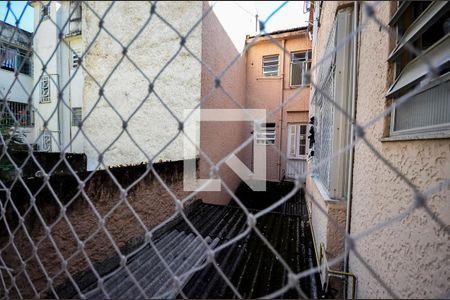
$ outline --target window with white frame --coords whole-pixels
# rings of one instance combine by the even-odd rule
[[[450,85],[449,81],[450,77],[450,3],[446,1],[434,1],[430,2],[420,1],[400,2],[396,11],[390,21],[390,25],[397,30],[398,36],[395,46],[387,59],[395,65],[395,80],[387,92],[386,97],[394,100],[406,95],[409,99],[392,112],[390,130],[391,136],[402,135],[410,135],[450,132],[450,100],[449,93]],[[427,76],[431,73],[426,62],[433,64],[437,72],[433,78]],[[407,44],[414,46],[419,52],[418,56],[408,49]]]
[[[288,158],[293,159],[307,159],[307,130],[308,124],[288,124]]]
[[[306,76],[311,67],[311,60],[312,54],[311,49],[307,51],[299,52],[295,52],[291,53],[291,65],[290,63],[291,68],[290,85],[294,86],[309,85],[309,76]]]
[[[263,71],[263,76],[265,77],[278,76],[279,64],[279,55],[270,55],[266,56],[263,56],[263,63],[262,67]]]
[[[50,86],[49,77],[47,76],[42,76],[40,84],[40,94],[39,103],[49,103],[51,102],[50,97]]]
[[[80,107],[73,107],[72,110],[72,126],[78,126],[82,119],[82,108]]]
[[[275,143],[276,135],[276,128],[275,123],[261,123],[259,124],[255,124],[255,130],[254,128],[256,143],[259,144],[265,145],[269,144],[273,144]]]

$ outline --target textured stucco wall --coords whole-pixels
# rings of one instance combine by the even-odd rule
[[[115,40],[102,29],[97,37],[99,19],[87,8],[83,13],[83,46],[89,45],[95,39],[84,61],[89,73],[85,78],[84,97],[84,105],[85,115],[92,110],[83,127],[87,139],[95,144],[95,149],[89,142],[85,142],[85,152],[88,158],[88,169],[96,168],[98,155],[96,149],[106,152],[103,159],[107,166],[137,163],[148,160],[142,151],[151,157],[157,154],[171,139],[176,138],[155,160],[182,160],[182,135],[175,138],[180,126],[172,114],[182,120],[184,109],[190,109],[199,104],[200,94],[200,82],[201,64],[184,48],[180,50],[180,39],[176,33],[157,16],[153,16],[148,24],[128,48],[128,56],[135,63],[139,70],[126,58],[115,68],[122,57],[123,48]],[[128,45],[147,21],[151,14],[150,3],[144,2],[135,2],[131,3],[117,2],[112,6],[104,20],[103,27],[124,45]],[[156,3],[156,12],[176,29],[184,37],[202,16],[202,2],[167,2]],[[196,57],[201,58],[201,23],[190,34],[185,44]],[[91,2],[90,7],[101,16],[111,3],[105,2]],[[123,122],[111,106],[111,104],[124,120],[128,120],[127,132],[121,135]],[[99,88],[95,81],[102,85],[104,97],[99,97]],[[149,96],[150,84],[145,77],[153,81],[153,91]],[[174,60],[167,65],[163,72],[159,73],[174,55]],[[166,108],[159,100],[165,101]],[[134,113],[142,102],[143,105]],[[135,144],[139,145],[142,150],[138,149]]]
[[[306,180],[306,186],[307,192],[306,199],[308,202],[308,207],[310,208],[311,220],[315,236],[316,246],[317,252],[319,252],[320,244],[324,243],[326,255],[328,260],[342,255],[344,251],[344,240],[345,230],[346,202],[342,201],[325,201],[317,188],[316,184],[309,175]],[[343,265],[341,261],[333,266],[331,267],[334,269],[340,269]]]
[[[345,232],[345,217],[346,211],[345,202],[341,201],[327,201],[319,191],[315,181],[308,175],[306,182],[307,195],[306,198],[311,209],[311,220],[315,235],[317,252],[319,251],[321,242],[325,245],[326,254],[328,259],[341,255],[344,251],[344,243],[342,234]],[[318,32],[316,44],[314,45],[312,64],[313,68],[324,54],[329,36],[335,16],[336,10],[340,3],[336,1],[330,1],[323,4],[320,17],[320,26]],[[318,70],[317,66],[312,74],[312,81],[315,82]],[[342,261],[332,268],[339,269],[343,266]],[[309,170],[311,170],[311,161],[309,161]],[[325,213],[331,218],[327,218]]]
[[[402,298],[416,298],[437,296],[450,290],[450,239],[448,233],[422,210],[417,210],[405,218],[363,237],[356,242],[356,248],[362,257],[395,293]],[[399,214],[407,209],[413,200],[411,189],[380,160],[373,154],[367,146],[360,142],[356,145],[354,156],[352,205],[351,212],[351,234],[356,235]],[[366,130],[366,137],[376,150],[423,192],[450,177],[450,143],[448,139],[444,139],[385,142],[381,141],[386,131],[386,120],[382,119]],[[392,44],[386,32],[371,20],[359,36],[358,55],[358,73],[356,115],[357,123],[364,124],[382,112],[386,107],[385,93],[392,80],[390,65],[386,62]],[[358,277],[357,294],[358,298],[387,298],[391,297],[356,257],[350,253],[350,271]],[[322,56],[339,2],[323,2],[317,44],[314,50],[313,60]],[[450,224],[450,187],[446,188],[428,197],[428,204],[432,212],[446,224]],[[313,223],[317,241],[327,240],[327,252],[334,248],[327,239],[335,235],[330,225],[312,205]],[[392,14],[392,8],[388,2],[381,2],[376,9],[376,16],[386,25]],[[309,177],[307,183],[308,192],[312,194],[321,206],[326,205]]]
[[[450,290],[450,238],[447,232],[422,210],[418,210],[399,221],[362,239],[357,244],[357,249],[365,261],[376,271],[398,296],[403,298],[412,297],[418,298],[436,296]],[[355,149],[351,232],[355,235],[404,211],[413,202],[413,194],[404,182],[390,170],[363,144],[359,143]],[[366,137],[382,156],[417,186],[420,191],[426,191],[446,179],[450,178],[450,139],[391,142],[381,142],[385,123],[381,120],[366,130]],[[361,124],[369,121],[386,108],[384,95],[390,83],[389,66],[386,61],[390,49],[388,35],[373,22],[370,22],[361,35],[359,54],[359,72],[357,102],[357,122]],[[350,269],[359,277],[358,294],[361,298],[391,297],[352,254],[350,260]],[[440,192],[432,194],[427,202],[432,212],[446,224],[450,224],[450,188],[446,187]],[[383,2],[376,7],[376,15],[384,24],[388,23],[392,13],[388,2]]]

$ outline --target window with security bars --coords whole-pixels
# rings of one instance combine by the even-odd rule
[[[0,68],[5,70],[14,71],[12,72],[18,71],[22,74],[31,75],[31,63],[28,52],[24,50],[12,46],[2,45],[0,47]]]
[[[312,101],[315,117],[315,129],[316,135],[314,147],[314,180],[323,192],[324,199],[343,200],[347,198],[349,175],[348,169],[349,159],[349,152],[339,153],[339,149],[343,149],[351,140],[350,134],[351,122],[346,116],[350,114],[350,100],[352,96],[349,83],[354,75],[351,68],[353,51],[351,44],[347,44],[331,56],[325,58],[319,57],[318,60],[324,59],[318,71],[316,77],[316,87],[314,91]],[[324,53],[328,53],[342,40],[349,34],[351,29],[350,24],[353,17],[353,11],[349,8],[344,8],[337,13]],[[328,158],[336,154],[332,161]],[[336,106],[343,110],[336,109]]]
[[[289,133],[288,140],[288,158],[293,159],[307,159],[307,145],[306,140],[307,134],[307,130],[308,124],[288,124],[288,135]]]
[[[31,114],[27,103],[24,103],[9,101],[4,102],[3,100],[0,104],[0,126],[4,127],[5,126],[16,126],[27,127],[32,126]]]
[[[82,118],[82,108],[80,107],[73,107],[72,110],[72,126],[78,126],[79,122],[81,122]]]
[[[395,79],[388,91],[386,96],[395,100],[405,95],[410,99],[405,103],[394,109],[391,119],[391,135],[427,134],[434,133],[450,132],[450,99],[449,95],[450,59],[448,52],[450,48],[450,3],[446,1],[435,1],[431,2],[417,1],[400,2],[396,11],[390,21],[389,25],[397,30],[398,35],[395,47],[390,54],[388,60],[395,64]],[[433,64],[435,68],[433,77],[428,77],[432,73],[428,67],[429,62]],[[413,46],[417,51],[410,51],[408,46]]]
[[[262,145],[273,144],[275,143],[276,135],[276,128],[275,123],[263,123],[255,125],[255,135],[256,143]]]
[[[306,76],[311,67],[311,58],[312,53],[309,49],[309,51],[297,52],[291,53],[291,65],[290,63],[291,68],[290,85],[293,86],[300,86],[309,84],[309,76]]]
[[[263,76],[265,77],[278,76],[279,64],[279,55],[270,55],[266,56],[263,56],[263,67],[262,65],[263,72]]]
[[[50,95],[50,86],[49,77],[47,76],[42,76],[40,84],[40,96],[39,103],[49,103],[51,102]]]

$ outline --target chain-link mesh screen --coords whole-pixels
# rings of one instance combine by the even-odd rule
[[[13,17],[16,26],[2,23],[0,56],[3,87],[1,91],[0,222],[0,297],[5,298],[54,297],[96,298],[297,297],[332,296],[330,277],[343,278],[341,292],[358,287],[363,294],[393,297],[416,296],[401,288],[409,280],[407,271],[401,282],[394,282],[387,273],[402,272],[404,260],[397,264],[398,256],[427,261],[434,268],[448,267],[449,235],[448,212],[435,210],[449,208],[435,201],[448,201],[450,180],[443,169],[448,163],[450,150],[445,139],[436,152],[423,150],[421,156],[438,155],[421,163],[405,148],[385,158],[383,146],[374,129],[383,126],[427,84],[438,85],[447,82],[449,53],[436,46],[428,51],[425,46],[436,43],[448,45],[448,21],[432,35],[417,38],[418,33],[386,20],[386,11],[395,12],[394,3],[345,3],[330,14],[326,2],[312,8],[329,13],[303,31],[323,39],[320,50],[313,48],[313,62],[310,69],[304,70],[311,83],[297,88],[273,109],[267,110],[267,118],[277,117],[298,100],[298,96],[311,88],[310,115],[315,117],[308,128],[316,136],[308,139],[308,168],[300,167],[277,141],[282,136],[268,120],[258,140],[279,163],[286,163],[295,172],[290,184],[267,185],[267,192],[253,192],[244,184],[236,188],[222,181],[222,193],[232,201],[226,206],[208,205],[200,202],[204,194],[199,188],[193,191],[183,191],[182,141],[184,137],[195,147],[196,155],[191,157],[210,178],[222,179],[226,160],[252,146],[254,135],[228,137],[228,129],[194,139],[186,134],[186,125],[193,114],[183,115],[184,109],[223,108],[213,97],[218,93],[228,108],[243,109],[260,107],[246,107],[228,77],[251,49],[262,40],[291,57],[275,33],[269,35],[265,30],[271,19],[285,7],[286,1],[259,23],[259,34],[248,38],[243,51],[214,53],[214,39],[227,40],[227,32],[204,27],[205,20],[213,17],[216,3],[122,2],[30,2],[20,11],[12,9],[13,2],[7,1],[5,19]],[[326,191],[349,182],[338,179],[347,176],[353,188],[366,184],[366,190],[374,189],[362,174],[380,168],[403,191],[378,191],[385,201],[367,204],[376,220],[354,233],[346,227],[342,217],[320,203],[324,201],[312,187],[313,177]],[[393,265],[383,269],[377,261],[368,256],[367,239],[378,239],[372,246],[381,244],[387,232],[406,243],[400,223],[412,225],[432,221],[438,234],[423,232],[437,248],[406,248],[392,256],[385,254]],[[368,104],[359,100],[369,93],[356,89],[370,72],[378,74],[385,87],[415,77],[401,91],[394,85],[396,101]],[[402,59],[395,60],[398,72],[376,65],[367,66],[367,56],[356,50],[372,42],[373,46],[388,41],[400,41]],[[339,240],[344,249],[327,258],[328,249],[311,233],[320,222],[329,226],[328,241]],[[448,18],[448,5],[439,6],[433,2],[417,20],[434,26],[430,18]],[[427,99],[419,99],[426,105],[435,105],[437,111],[448,111],[449,87]],[[20,29],[25,11],[33,7],[35,23],[33,34]],[[448,272],[444,273],[448,281],[423,295],[430,297],[449,297]],[[220,157],[212,158],[203,149],[212,144],[231,150]],[[441,119],[423,120],[430,131],[437,125],[448,125],[448,116],[442,113]],[[370,277],[377,286],[371,294],[351,278],[363,281]],[[396,210],[392,206],[401,193],[410,193],[409,201]],[[271,58],[265,66],[269,75],[279,75],[271,65],[285,63]],[[374,42],[364,36],[367,30],[369,35],[376,31],[388,38]],[[358,13],[341,20],[337,11],[352,11]],[[346,187],[329,194],[348,196],[352,192]],[[359,162],[366,160],[377,166],[366,171]],[[415,119],[428,109],[411,107]],[[351,51],[347,63],[338,60],[344,51]],[[338,88],[338,82],[349,89],[345,97]],[[237,3],[230,3],[246,14],[252,14]],[[10,97],[15,93],[22,95],[20,104]],[[398,156],[406,155],[405,165],[398,165]],[[388,53],[371,53],[382,56],[387,67]],[[367,111],[371,119],[354,117]],[[391,127],[391,137],[403,135]],[[432,252],[447,253],[447,258],[437,257]],[[350,267],[349,273],[338,271],[350,263]],[[353,172],[345,170],[354,158]],[[356,208],[351,215],[367,213]],[[351,109],[351,98],[356,100],[356,108]],[[267,164],[267,172],[277,168]],[[237,140],[237,147],[226,145]]]

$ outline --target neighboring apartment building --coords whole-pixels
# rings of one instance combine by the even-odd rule
[[[194,108],[200,97],[200,77],[201,65],[183,48],[175,59],[159,74],[180,46],[179,36],[160,19],[155,17],[151,23],[128,48],[127,57],[122,60],[124,46],[128,44],[150,15],[150,3],[115,3],[109,10],[100,29],[98,14],[105,12],[110,2],[96,2],[62,1],[32,2],[35,11],[34,62],[34,80],[38,87],[34,92],[35,106],[41,117],[36,117],[36,141],[39,151],[78,153],[84,153],[87,157],[87,170],[112,166],[136,164],[151,160],[182,160],[181,137],[176,137],[179,125],[172,113],[181,120],[183,116],[183,109]],[[201,17],[202,11],[201,3],[166,2],[156,4],[156,10],[179,31],[187,33]],[[190,34],[186,44],[194,55],[200,56],[201,38],[201,25]],[[175,141],[164,150],[159,153],[174,137]],[[177,17],[181,11],[185,17],[181,19]],[[60,42],[58,28],[63,32]],[[44,120],[48,120],[45,128]]]
[[[251,45],[246,53],[247,67],[247,87],[246,107],[266,109],[269,114],[266,126],[254,132],[256,144],[267,148],[267,181],[280,181],[294,178],[296,174],[302,174],[306,169],[306,160],[308,152],[307,135],[309,118],[308,114],[309,100],[309,79],[305,74],[309,71],[311,64],[311,43],[306,27],[273,32],[265,34],[260,37],[247,37],[246,45]]]
[[[204,20],[204,41],[209,47],[204,50],[202,59],[217,75],[226,70],[220,81],[220,88],[216,89],[214,94],[210,95],[215,83],[215,77],[207,72],[202,74],[202,97],[208,97],[208,102],[201,103],[203,109],[263,109],[267,111],[265,124],[259,127],[249,122],[201,122],[201,132],[200,147],[213,163],[219,162],[238,148],[237,156],[250,171],[254,170],[253,154],[256,147],[264,147],[266,151],[266,180],[277,182],[292,179],[305,170],[308,147],[306,142],[309,118],[308,116],[309,84],[306,74],[311,64],[311,42],[306,28],[297,28],[270,33],[257,37],[247,35],[239,52],[233,47],[223,47],[223,36],[214,31],[218,23],[217,17],[211,13]],[[206,192],[201,195],[205,202],[227,204],[232,198],[230,191],[234,192],[241,180],[226,164],[222,164],[217,174],[223,183],[221,192]],[[209,178],[211,174],[211,166],[207,159],[200,159],[199,178]],[[241,146],[252,137],[254,142]],[[233,61],[232,66],[227,65]]]
[[[83,153],[84,145],[83,137],[78,132],[77,122],[81,119],[83,110],[83,93],[84,79],[83,70],[79,66],[79,58],[83,52],[81,23],[82,13],[81,2],[73,1],[58,1],[44,2],[34,1],[30,3],[34,8],[34,22],[35,32],[33,37],[34,63],[33,77],[35,87],[33,97],[35,112],[35,138],[34,142],[37,146],[37,151],[54,152]],[[61,41],[58,37],[60,33],[61,28]]]
[[[436,297],[449,292],[449,230],[433,219],[438,218],[445,224],[450,223],[450,187],[444,183],[450,178],[450,110],[449,75],[450,23],[448,2],[371,2],[377,19],[399,35],[397,39],[390,37],[386,30],[372,19],[364,3],[315,1],[313,12],[313,67],[317,63],[312,79],[315,87],[312,91],[310,113],[314,118],[315,141],[313,157],[309,165],[312,175],[307,178],[307,191],[315,201],[308,201],[318,250],[323,245],[328,260],[344,253],[345,230],[353,236],[363,235],[354,244],[361,258],[351,252],[343,263],[331,267],[353,273],[357,278],[357,296],[363,298],[398,297]],[[427,205],[434,218],[420,208],[378,230],[364,234],[367,230],[405,212],[414,202],[415,193],[406,182],[373,152],[376,151],[411,182],[416,189],[426,195]],[[364,137],[373,149],[363,141],[358,141],[354,148],[338,153],[354,139],[356,128],[335,105],[354,118],[358,124],[370,124],[364,131]],[[386,116],[381,114],[391,105],[406,95],[411,98]],[[395,294],[390,294],[364,264],[369,265]],[[345,38],[360,26],[361,32],[345,42]],[[405,43],[411,43],[421,54],[412,54]],[[432,63],[436,71],[434,75],[424,62]],[[323,212],[340,224],[339,229]],[[340,49],[326,57],[338,45]],[[433,188],[437,189],[428,195],[427,191]]]
[[[306,141],[308,114],[309,85],[305,74],[311,64],[310,40],[306,28],[297,28],[254,37],[255,20],[239,7],[229,3],[215,3],[211,11],[209,2],[163,2],[155,4],[154,8],[161,17],[152,16],[151,4],[139,2],[132,5],[118,2],[109,8],[110,2],[62,2],[34,2],[36,31],[34,39],[35,60],[34,79],[38,86],[34,95],[35,106],[40,115],[35,122],[36,139],[40,151],[82,153],[87,155],[87,170],[112,166],[137,164],[149,161],[173,161],[199,157],[200,178],[210,178],[209,162],[197,151],[187,158],[183,153],[183,134],[179,134],[180,123],[185,119],[185,110],[196,108],[247,108],[266,109],[270,115],[265,127],[257,132],[250,123],[228,122],[204,122],[197,124],[195,138],[202,150],[214,161],[219,161],[253,134],[256,139],[255,147],[267,148],[267,180],[280,181],[295,177],[295,169],[304,171],[308,149]],[[228,166],[221,165],[221,174],[233,192],[241,180]],[[223,190],[221,195],[210,193],[204,200],[225,204],[232,198]],[[238,155],[247,167],[252,169],[251,155],[254,147],[250,144]],[[108,13],[99,27],[99,16],[108,9]],[[216,76],[222,73],[220,86],[216,86]],[[63,35],[59,43],[57,26],[62,29]],[[181,43],[181,35],[188,34],[188,38]],[[244,25],[236,28],[236,18]],[[130,31],[129,21],[133,19],[133,30]],[[49,118],[46,130],[43,122]],[[241,104],[236,106],[229,97]],[[80,131],[79,120],[83,120]],[[180,12],[186,17],[180,19]],[[224,135],[230,135],[220,142]],[[166,24],[171,24],[176,31]]]
[[[33,68],[31,59],[32,55],[31,47],[32,41],[32,34],[26,31],[17,28],[4,22],[0,21],[0,126],[3,128],[17,127],[15,133],[25,138],[29,142],[33,142],[33,115],[31,111],[31,95],[33,86],[32,73]]]

